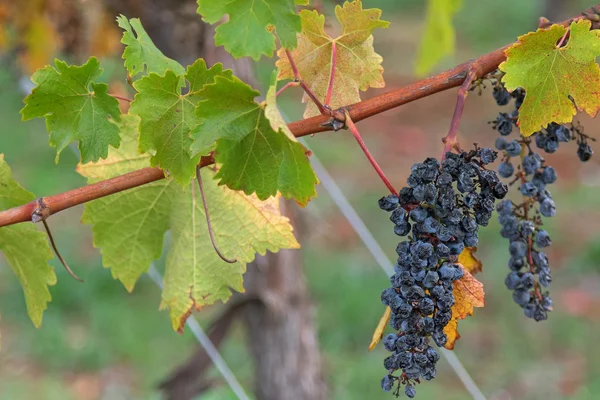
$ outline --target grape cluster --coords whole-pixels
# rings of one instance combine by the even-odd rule
[[[415,383],[433,379],[436,374],[435,365],[439,358],[437,351],[430,345],[430,338],[440,347],[446,345],[447,339],[444,329],[452,317],[452,307],[455,302],[453,294],[453,282],[464,276],[464,271],[456,262],[464,247],[476,246],[478,242],[478,226],[488,224],[495,206],[495,201],[504,197],[508,189],[495,172],[484,167],[496,160],[497,152],[488,148],[477,149],[459,154],[447,153],[446,158],[442,163],[433,158],[427,158],[424,162],[413,165],[407,187],[402,188],[398,196],[390,195],[379,200],[380,208],[391,213],[390,219],[394,224],[394,232],[400,236],[408,236],[408,240],[400,242],[396,249],[398,256],[395,273],[390,279],[391,287],[384,290],[381,296],[382,302],[392,310],[390,325],[397,332],[384,337],[384,348],[393,354],[384,360],[384,367],[388,372],[381,382],[382,389],[390,392],[397,383],[397,395],[403,384],[407,396],[411,398],[416,394]],[[399,376],[393,375],[397,371],[401,371]]]
[[[533,141],[537,148],[549,154],[556,152],[560,143],[567,143],[576,138],[578,146],[577,154],[582,161],[588,161],[593,152],[587,140],[594,140],[583,134],[582,128],[573,124],[569,126],[552,123],[529,138],[521,136],[517,139],[510,140],[505,137],[510,135],[518,117],[520,108],[525,98],[525,91],[520,88],[509,95],[498,79],[494,88],[493,95],[498,105],[508,105],[512,97],[516,100],[511,113],[500,113],[492,125],[502,135],[496,139],[495,147],[503,153],[498,169],[499,176],[512,180],[511,184],[517,184],[524,201],[517,205],[506,199],[497,205],[501,227],[501,235],[509,240],[509,257],[508,265],[510,272],[505,280],[506,287],[513,291],[513,300],[523,308],[526,316],[537,321],[547,320],[547,312],[552,310],[552,300],[543,289],[549,286],[552,279],[547,256],[541,249],[548,247],[551,243],[550,235],[542,229],[543,217],[553,217],[557,211],[548,186],[557,180],[557,173],[533,148]],[[513,157],[519,157],[517,162],[513,164]]]

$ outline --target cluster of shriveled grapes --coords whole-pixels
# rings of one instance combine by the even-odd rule
[[[501,136],[496,139],[495,146],[502,153],[498,171],[499,175],[510,180],[510,185],[518,185],[523,201],[515,203],[506,200],[498,204],[499,220],[502,226],[501,235],[509,240],[509,255],[508,266],[510,271],[505,281],[507,288],[513,291],[513,299],[523,309],[526,316],[537,321],[545,320],[552,309],[552,302],[546,289],[552,280],[548,259],[544,249],[552,243],[550,237],[543,227],[543,218],[553,217],[557,210],[548,187],[558,179],[555,169],[547,164],[539,150],[549,154],[557,151],[561,143],[575,142],[577,146],[577,155],[581,161],[588,161],[594,153],[589,142],[595,140],[584,134],[580,126],[575,124],[561,125],[552,123],[542,130],[526,138],[518,134],[513,140],[509,138],[516,125],[520,108],[527,92],[519,88],[510,94],[503,86],[497,71],[493,76],[493,96],[499,106],[513,105],[512,109],[509,113],[501,112],[492,124]]]
[[[382,209],[391,213],[390,219],[394,224],[394,232],[400,236],[409,236],[396,247],[398,258],[394,274],[390,279],[391,287],[384,290],[381,297],[383,304],[390,307],[392,311],[390,325],[396,332],[384,337],[384,347],[392,354],[383,361],[387,373],[381,381],[382,390],[390,391],[397,385],[396,395],[404,384],[405,394],[412,399],[416,393],[415,384],[423,380],[432,380],[436,375],[436,363],[440,356],[430,344],[430,337],[440,348],[446,344],[447,337],[443,330],[452,318],[451,309],[455,302],[453,291],[453,282],[463,277],[464,271],[456,262],[463,248],[478,245],[478,225],[487,225],[492,215],[496,199],[504,198],[508,189],[495,172],[484,167],[496,160],[497,152],[488,148],[477,149],[459,154],[447,153],[443,163],[431,157],[423,162],[413,165],[407,186],[402,189],[398,196],[392,195],[380,199],[379,205]]]

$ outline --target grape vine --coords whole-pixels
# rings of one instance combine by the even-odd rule
[[[379,337],[390,354],[385,360],[381,389],[414,398],[417,384],[435,378],[439,346],[452,350],[458,337],[457,322],[484,305],[483,285],[473,276],[482,266],[473,262],[481,226],[487,226],[495,211],[502,227],[500,234],[509,241],[507,287],[527,318],[544,321],[553,307],[548,288],[552,280],[546,248],[553,243],[542,222],[558,212],[549,187],[557,181],[557,171],[543,158],[574,141],[579,160],[589,161],[594,140],[572,116],[578,111],[594,116],[600,109],[600,69],[594,60],[600,55],[600,15],[595,8],[560,24],[546,23],[514,43],[439,74],[361,102],[361,91],[384,87],[382,57],[375,51],[373,33],[389,25],[379,9],[364,9],[361,0],[346,1],[334,9],[342,33],[335,38],[326,32],[324,14],[297,6],[308,6],[309,0],[287,0],[268,7],[268,2],[239,1],[240,7],[198,0],[198,16],[213,24],[230,17],[216,28],[215,41],[236,57],[279,56],[263,101],[254,100],[261,94],[218,63],[209,67],[202,58],[185,67],[161,54],[137,18],[117,17],[117,25],[123,29],[124,67],[131,95],[113,95],[101,80],[103,69],[95,56],[79,66],[60,61],[38,70],[31,78],[35,85],[21,112],[23,119],[45,118],[50,144],[58,154],[75,141],[81,155],[77,171],[89,180],[85,187],[37,200],[13,179],[12,172],[0,153],[0,247],[23,285],[30,318],[39,327],[56,277],[48,262],[53,252],[69,270],[50,235],[50,245],[29,222],[43,222],[48,234],[51,215],[86,202],[82,222],[90,224],[104,263],[130,292],[154,259],[161,257],[164,233],[171,231],[172,241],[167,253],[162,307],[169,309],[173,328],[180,333],[193,310],[230,298],[232,290],[242,291],[245,266],[259,253],[299,247],[289,221],[279,212],[279,196],[305,206],[316,194],[318,179],[309,162],[311,154],[296,138],[330,130],[348,129],[391,194],[379,199],[380,208],[390,213],[394,234],[406,238],[398,244],[395,273],[380,298],[387,310]],[[440,160],[432,157],[413,165],[406,185],[398,192],[369,151],[354,123],[430,95],[459,86],[454,113]],[[495,148],[460,146],[458,131],[468,94],[489,84],[497,106],[506,107],[490,124],[500,136],[493,140]],[[298,86],[303,90],[304,119],[287,125],[277,107],[277,95]],[[452,6],[444,11],[443,31],[452,36],[451,17],[457,10]],[[237,27],[250,13],[257,16],[244,30]],[[439,54],[451,52],[454,41],[445,39]],[[420,72],[434,64],[421,53]],[[521,200],[505,198],[514,187]],[[130,104],[125,113],[119,108],[119,100]],[[427,30],[425,45],[436,45]],[[387,321],[394,332],[382,335]]]

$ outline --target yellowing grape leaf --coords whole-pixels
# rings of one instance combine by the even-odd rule
[[[78,140],[82,162],[96,161],[100,158],[105,158],[108,153],[108,146],[118,147],[120,142],[119,128],[113,121],[119,121],[121,113],[119,107],[118,101],[107,93],[108,85],[94,82],[103,72],[97,59],[92,57],[83,66],[69,65],[62,61],[55,60],[55,67],[49,66],[39,70],[32,76],[32,81],[37,85],[29,96],[24,99],[25,105],[21,112],[23,121],[38,117],[45,117],[47,130],[50,134],[50,144],[57,148],[57,162],[61,151],[73,141]]]
[[[255,193],[259,199],[263,200],[280,193],[286,198],[294,198],[299,204],[304,205],[316,194],[315,185],[319,183],[306,154],[306,148],[296,141],[290,131],[286,132],[281,126],[283,120],[280,115],[275,121],[270,121],[266,115],[268,106],[271,117],[275,114],[272,91],[266,104],[257,104],[254,99],[259,93],[237,78],[231,78],[216,76],[214,84],[207,84],[200,93],[204,98],[196,107],[196,115],[201,124],[190,134],[194,140],[192,151],[198,154],[205,154],[213,149],[216,140],[215,159],[221,165],[216,177],[220,179],[220,183],[234,190],[242,190],[249,195]],[[276,132],[274,126],[280,128]]]
[[[43,313],[51,299],[48,287],[55,284],[57,280],[54,270],[47,262],[54,257],[44,233],[40,231],[31,223],[24,223],[0,228],[0,250],[4,255],[9,265],[17,277],[24,291],[26,304],[29,316],[35,326],[40,328],[42,321]],[[21,205],[34,200],[34,195],[21,187],[12,177],[11,170],[4,160],[4,156],[0,153],[0,211]]]
[[[391,317],[392,311],[390,307],[386,306],[384,313],[381,318],[373,334],[372,340],[369,346],[369,351],[372,351],[380,341],[382,338],[386,327]]]
[[[477,247],[465,247],[459,256],[458,261],[462,266],[472,274],[475,274],[482,271],[482,263],[475,255],[476,250],[477,252]]]
[[[125,61],[125,66],[130,76],[133,77],[146,69],[146,73],[156,73],[162,76],[167,69],[173,71],[176,75],[180,76],[185,74],[185,69],[178,62],[167,57],[156,47],[143,27],[138,18],[133,18],[129,20],[121,14],[117,19],[118,25],[124,30],[121,42],[126,45],[122,57]]]
[[[139,152],[155,152],[150,161],[153,166],[159,166],[163,169],[168,170],[175,180],[186,186],[195,174],[196,167],[201,155],[193,155],[190,151],[192,140],[189,133],[201,122],[195,114],[196,105],[204,98],[200,92],[205,84],[214,82],[216,76],[232,77],[231,70],[223,70],[221,64],[216,64],[208,70],[204,59],[199,59],[188,68],[184,77],[189,83],[189,89],[186,95],[182,94],[182,89],[185,84],[180,77],[169,69],[164,76],[153,73],[135,82],[134,86],[138,93],[131,104],[129,112],[141,118]]]
[[[279,198],[272,198],[265,202],[218,185],[214,179],[215,171],[203,167],[202,174],[215,236],[220,249],[227,257],[238,259],[234,264],[225,263],[215,252],[210,240],[200,195],[194,179],[184,188],[167,179],[142,186],[87,203],[84,209],[83,222],[93,225],[94,245],[100,249],[105,267],[111,268],[114,277],[122,281],[126,288],[131,291],[140,275],[148,270],[151,262],[161,256],[164,233],[170,229],[172,236],[171,245],[167,253],[162,308],[169,308],[174,330],[182,331],[186,320],[192,311],[220,300],[225,301],[231,296],[231,290],[243,291],[242,278],[247,263],[253,260],[256,253],[264,254],[267,250],[275,252],[282,248],[299,248],[288,219],[279,214]],[[107,159],[94,164],[78,165],[78,171],[92,182],[129,172],[150,165],[150,155],[138,154],[136,147],[137,137],[137,117],[125,115],[120,126],[124,144],[118,149],[111,148]]]
[[[335,39],[326,34],[324,26],[325,18],[316,11],[301,10],[300,14],[302,21],[302,30],[298,37],[298,46],[292,53],[295,62],[302,78],[320,100],[324,101],[329,83],[332,65],[332,44],[336,42],[336,62],[335,77],[330,107],[335,108],[360,102],[360,90],[364,91],[371,87],[380,88],[386,86],[383,77],[382,57],[374,51],[372,31],[378,28],[386,28],[390,22],[380,20],[381,9],[362,9],[361,0],[356,0],[335,8],[335,14],[342,27],[342,34]],[[279,80],[294,79],[293,71],[284,49],[280,49],[278,53],[279,59],[276,64],[280,71]],[[308,102],[304,115],[305,118],[321,114],[305,93],[302,102]]]
[[[529,136],[552,122],[561,123],[570,123],[577,110],[585,112],[594,117],[600,108],[600,69],[595,60],[600,54],[600,30],[590,30],[591,24],[590,20],[580,20],[570,25],[570,37],[566,46],[558,48],[557,44],[566,32],[566,28],[554,24],[548,29],[539,29],[535,32],[521,36],[516,44],[505,51],[507,59],[499,66],[505,74],[502,79],[509,92],[521,86],[526,90],[526,97],[520,109],[518,121],[522,135]]]
[[[452,318],[448,324],[444,329],[444,332],[447,336],[447,342],[444,347],[450,350],[454,349],[454,343],[461,337],[457,329],[459,320],[474,314],[474,307],[484,307],[484,297],[483,284],[473,277],[473,275],[464,267],[460,264],[457,264],[463,269],[464,275],[461,279],[453,282],[454,287],[453,294],[455,299],[455,303],[452,308]]]
[[[234,0],[226,1],[204,0],[197,0],[198,6],[198,12],[206,22],[213,24],[218,23],[227,13],[229,17],[227,21],[219,25],[215,31],[215,45],[224,46],[226,50],[236,58],[249,56],[258,61],[263,53],[270,57],[275,49],[275,40],[274,33],[276,33],[285,49],[296,47],[297,43],[296,33],[300,31],[301,25],[300,19],[296,12],[296,4],[307,5],[309,0]]]
[[[455,31],[452,20],[454,16],[462,6],[463,0],[428,0],[427,5],[427,15],[425,25],[425,31],[422,37],[415,68],[415,72],[419,77],[428,74],[443,58],[453,54],[455,50]]]

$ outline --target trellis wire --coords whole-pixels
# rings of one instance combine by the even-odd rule
[[[390,277],[394,272],[393,265],[383,250],[356,211],[349,202],[333,178],[318,159],[313,151],[311,159],[311,163],[322,185],[331,197],[336,205],[358,235],[384,272]],[[485,396],[470,375],[454,352],[440,348],[442,354],[446,359],[474,400],[486,400]],[[308,148],[306,141],[300,139],[303,145]]]
[[[219,371],[238,399],[243,400],[249,400],[249,398],[231,370],[216,348],[193,315],[190,315],[186,321],[186,324],[190,329],[200,344],[204,349],[217,369]],[[163,281],[160,273],[152,263],[151,265],[148,274],[154,283],[163,291]]]

